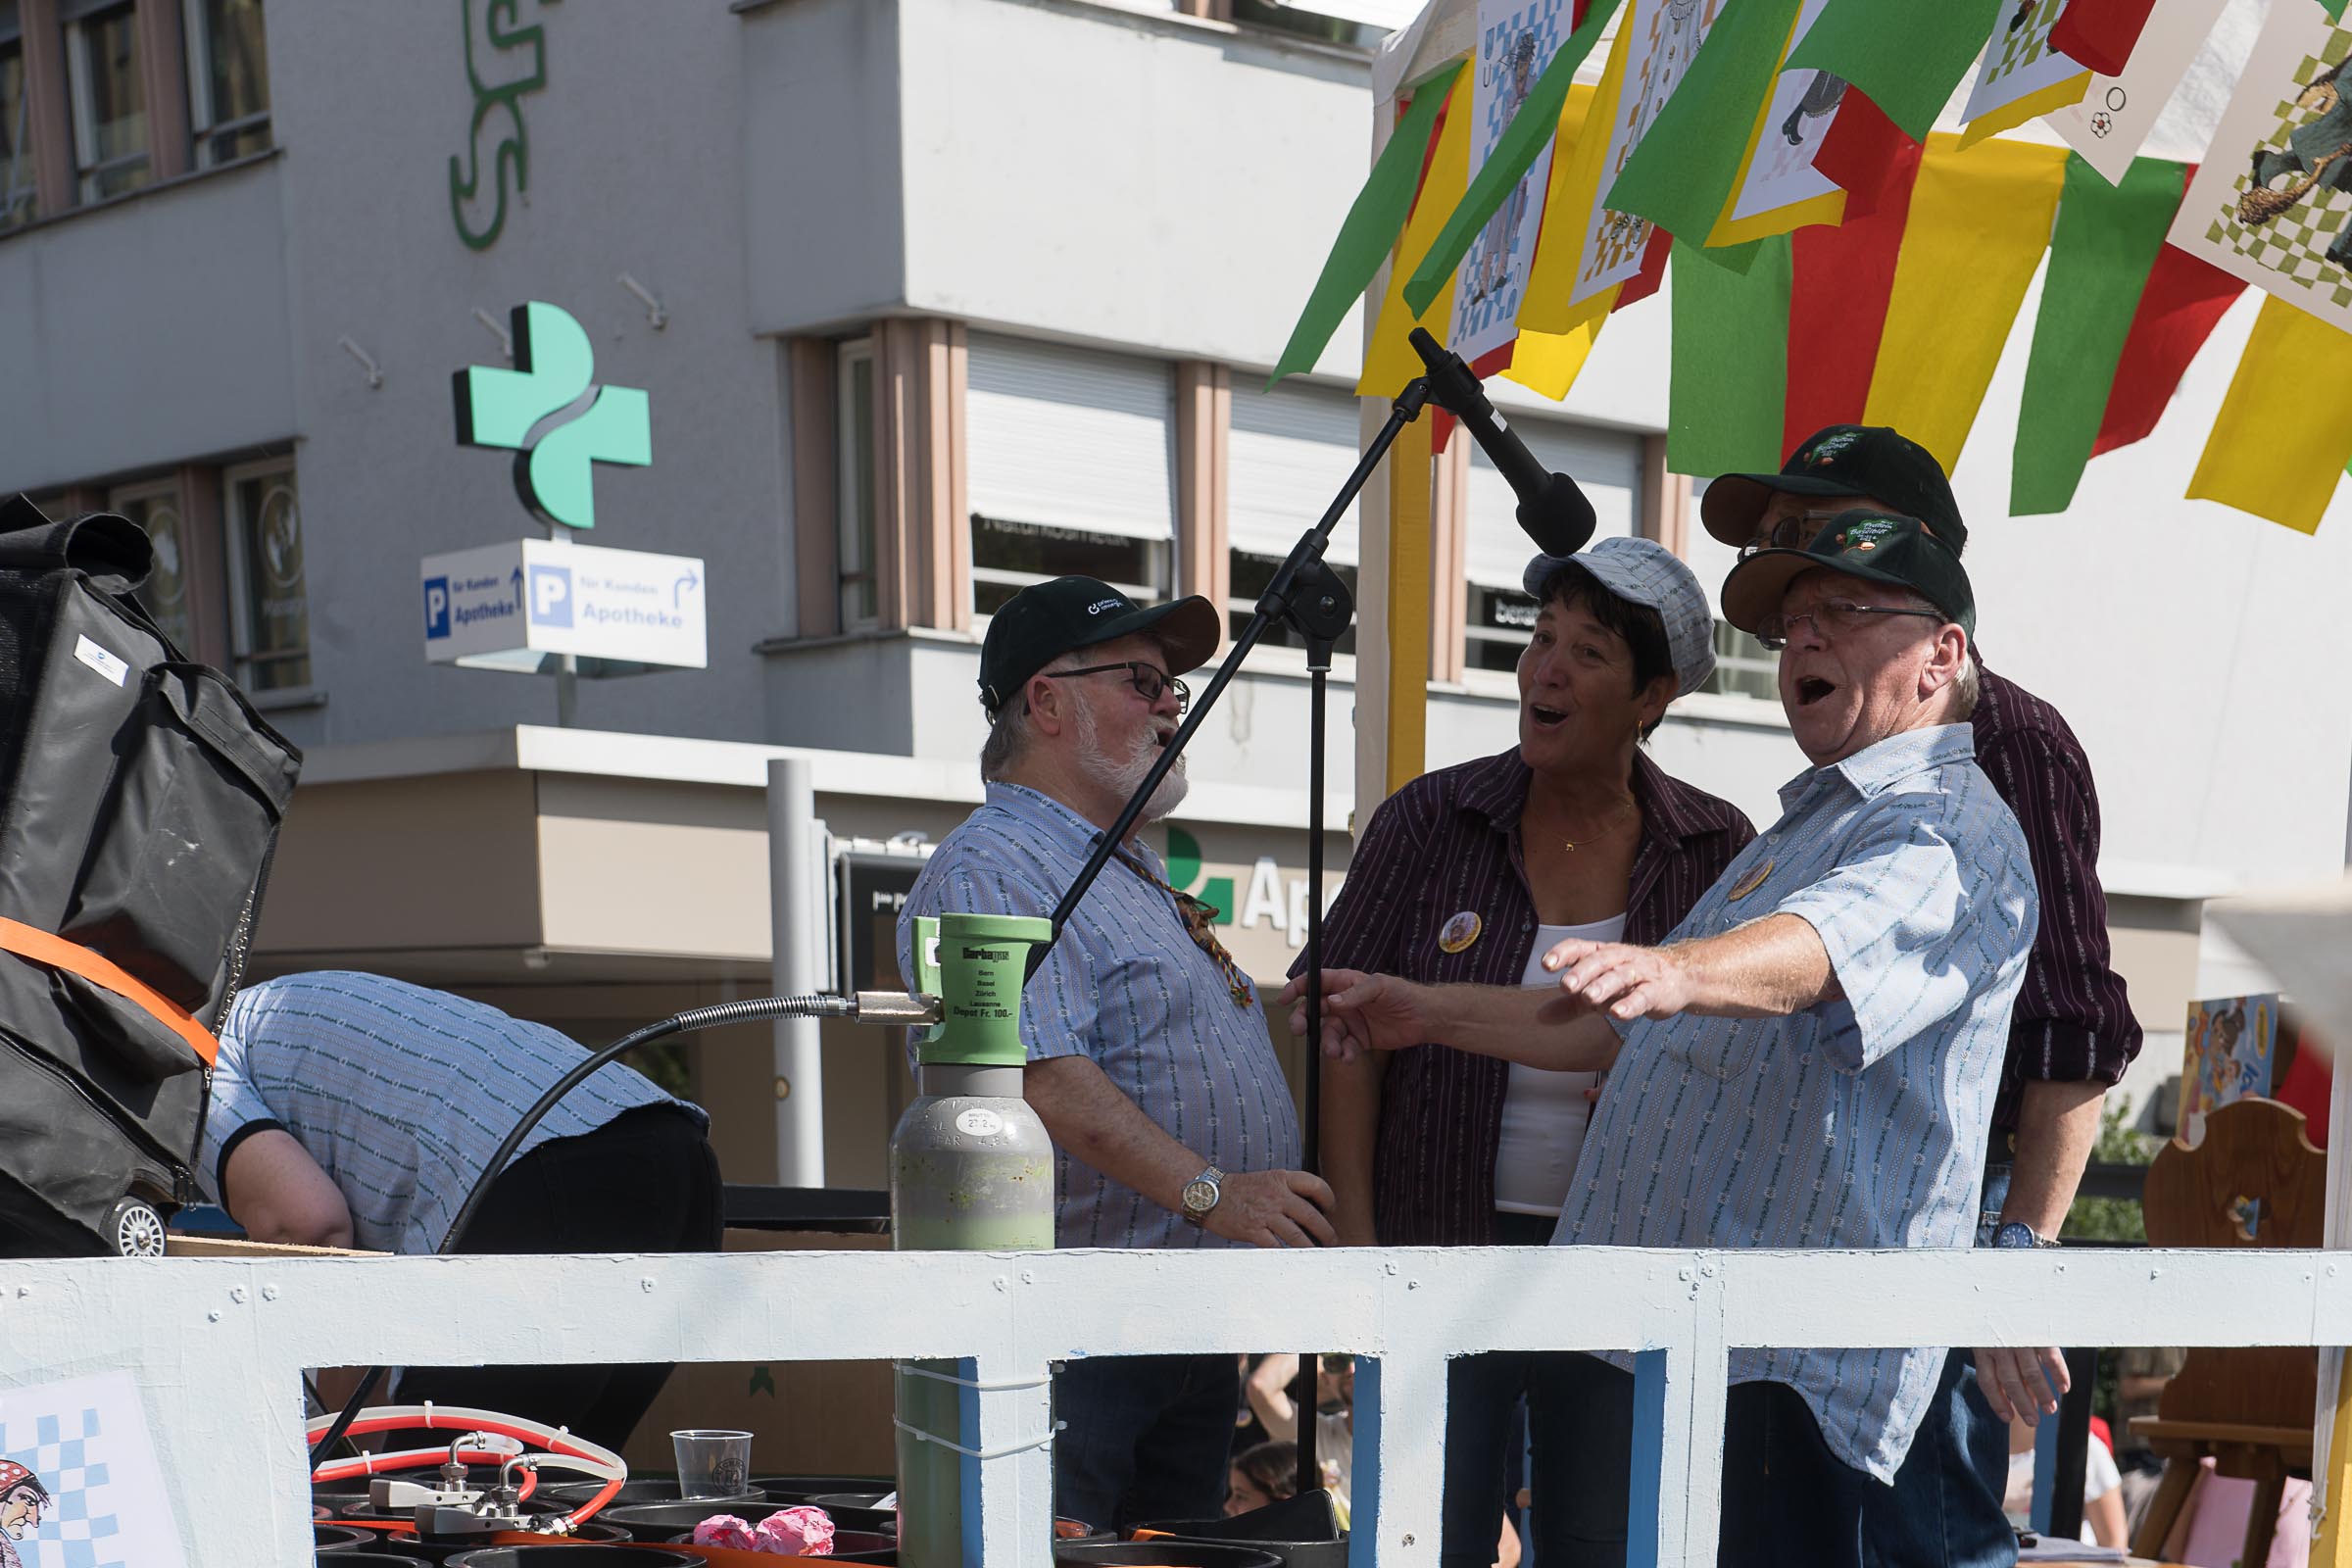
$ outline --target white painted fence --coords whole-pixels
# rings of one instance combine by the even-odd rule
[[[1430,1564],[1437,1553],[1446,1357],[1495,1348],[1652,1350],[1654,1491],[1636,1476],[1636,1563],[1713,1565],[1727,1350],[1743,1346],[1890,1347],[1925,1344],[2343,1345],[2352,1341],[2352,1253],[2128,1251],[1689,1252],[1585,1249],[1242,1252],[848,1253],[0,1263],[0,1388],[123,1367],[137,1376],[193,1568],[307,1565],[311,1558],[299,1368],[387,1363],[968,1358],[983,1384],[1026,1384],[1056,1360],[1087,1354],[1328,1349],[1357,1352],[1354,1568]],[[979,1448],[1009,1451],[984,1465],[982,1527],[989,1568],[1044,1563],[1052,1517],[1047,1391],[1028,1386],[981,1396]],[[814,1408],[787,1415],[821,1426],[834,1412]]]

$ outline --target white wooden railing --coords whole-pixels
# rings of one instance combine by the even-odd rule
[[[1693,1252],[1579,1249],[1293,1252],[759,1253],[678,1256],[102,1260],[0,1263],[0,1401],[7,1388],[122,1367],[136,1375],[192,1568],[308,1565],[311,1556],[299,1369],[378,1362],[422,1364],[966,1358],[982,1384],[1033,1384],[1054,1361],[1089,1354],[1332,1349],[1365,1356],[1357,1381],[1352,1568],[1432,1563],[1438,1549],[1446,1357],[1495,1348],[1646,1350],[1637,1452],[1656,1459],[1635,1482],[1633,1562],[1714,1564],[1726,1357],[1732,1348],[2012,1344],[2340,1346],[2352,1341],[2352,1252]],[[1043,1564],[1051,1523],[1050,1396],[1033,1385],[980,1396],[980,1450],[1011,1450],[983,1466],[981,1533],[989,1568]],[[779,1415],[822,1426],[834,1413],[812,1408]]]

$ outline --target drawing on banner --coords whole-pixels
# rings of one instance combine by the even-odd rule
[[[1842,78],[1823,70],[1780,72],[1766,115],[1766,125],[1731,210],[1733,220],[1745,220],[1834,193],[1839,187],[1814,170],[1814,160],[1844,98],[1847,84]],[[1828,0],[1805,0],[1782,59],[1794,52]]]
[[[2069,0],[2022,0],[2009,15],[2005,27],[1995,34],[1964,110],[1963,120],[1971,122],[2085,74],[2083,67],[2052,46],[2049,38]]]
[[[1586,227],[1582,266],[1571,300],[1575,304],[1637,274],[1653,225],[1643,219],[1606,209],[1602,202],[1682,80],[1726,0],[1637,0],[1623,24],[1632,35],[1610,128],[1610,137],[1595,189],[1599,194]]]
[[[1552,153],[1548,144],[1472,243],[1458,274],[1453,332],[1455,350],[1471,363],[1512,339],[1533,263]],[[1471,169],[1481,168],[1567,35],[1567,0],[1482,0],[1477,73],[1473,92],[1474,135]]]
[[[111,1374],[0,1391],[0,1568],[185,1568],[181,1546],[135,1386],[127,1373]]]
[[[2352,329],[2352,82],[2343,77],[2352,51],[2352,30],[2335,25],[2317,7],[2280,5],[2273,10],[2171,232],[2170,242],[2342,328]]]
[[[2047,119],[2063,139],[2110,183],[2120,183],[2209,38],[2214,34],[2229,0],[2171,0],[2151,16],[2121,75],[2093,75],[2082,102],[2052,111]]]

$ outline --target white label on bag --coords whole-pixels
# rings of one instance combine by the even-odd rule
[[[126,684],[129,667],[126,662],[86,636],[78,636],[74,655],[77,660],[108,678],[119,687]]]
[[[956,1125],[966,1135],[972,1137],[991,1137],[1001,1134],[1004,1129],[1004,1121],[999,1113],[985,1108],[974,1107],[965,1110],[958,1115]]]

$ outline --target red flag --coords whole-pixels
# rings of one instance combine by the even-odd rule
[[[1611,308],[1612,313],[1656,293],[1661,284],[1673,238],[1664,228],[1653,225],[1651,234],[1646,244],[1637,275],[1624,281],[1618,299]]]
[[[1846,223],[1869,216],[1882,191],[1887,187],[1899,162],[1907,157],[1914,172],[1921,147],[1892,122],[1866,94],[1849,86],[1814,160],[1814,170],[1848,192],[1843,218]]]
[[[2155,0],[2071,0],[2050,31],[2050,46],[2098,74],[2121,76],[2150,15]]]
[[[2114,376],[2093,451],[2093,456],[2137,442],[2151,433],[2191,361],[2219,320],[2247,285],[2201,259],[2169,244],[2161,249],[2143,289]]]
[[[1868,400],[1922,148],[1897,132],[1898,144],[1882,183],[1871,189],[1865,217],[1849,215],[1841,226],[1814,225],[1796,230],[1791,237],[1793,265],[1788,347],[1788,390],[1784,413],[1784,456],[1816,430],[1832,423],[1859,422]],[[1859,96],[1849,91],[1840,125]]]

